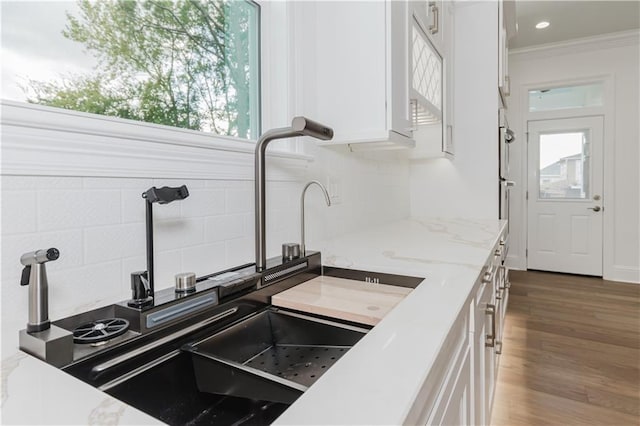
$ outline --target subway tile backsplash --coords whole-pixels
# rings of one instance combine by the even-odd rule
[[[170,288],[176,273],[190,271],[202,275],[254,261],[253,180],[217,180],[130,178],[21,176],[2,176],[0,182],[2,189],[2,325],[2,332],[14,337],[27,322],[28,291],[18,285],[22,268],[18,259],[24,253],[38,248],[58,247],[61,252],[60,259],[48,264],[50,319],[54,319],[130,298],[130,272],[146,270],[145,247],[145,203],[140,194],[151,187],[188,185],[190,197],[165,205],[154,204],[156,289]],[[290,180],[268,181],[267,186],[267,251],[270,256],[279,255],[282,242],[297,242],[300,238],[299,208],[301,190],[307,181],[317,179],[325,183],[329,176],[341,182],[340,202],[328,209],[318,189],[309,190],[306,203],[307,245],[312,250],[321,240],[409,216],[407,163],[399,161],[383,161],[347,156],[328,150],[313,151],[315,159],[305,170],[290,176]]]
[[[145,224],[145,203],[140,194],[150,187],[187,185],[191,194],[187,199],[164,205],[154,204],[156,289],[172,287],[174,273],[190,271],[202,275],[254,260],[253,211],[253,183],[249,181],[224,181],[110,178],[2,176],[2,317],[23,326],[27,318],[27,289],[18,286],[22,267],[19,262],[21,254],[38,248],[57,247],[61,252],[60,259],[47,265],[50,287],[50,317],[54,319],[85,306],[118,301],[130,298],[129,277],[131,272],[146,269]],[[269,182],[266,190],[275,196],[268,207],[269,226],[268,237],[269,253],[276,255],[282,241],[297,241],[299,232],[298,217],[288,212],[298,211],[296,197],[302,186],[296,182]]]

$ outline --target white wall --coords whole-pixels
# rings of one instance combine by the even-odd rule
[[[525,198],[526,182],[526,100],[527,88],[536,85],[552,85],[584,79],[605,78],[612,83],[612,89],[605,97],[605,147],[604,172],[605,176],[604,213],[604,259],[603,270],[605,279],[635,282],[640,282],[640,213],[639,209],[640,185],[639,165],[640,160],[639,103],[640,88],[638,32],[537,49],[511,54],[509,60],[512,89],[512,95],[508,100],[508,115],[510,124],[518,136],[518,142],[512,145],[511,178],[516,181],[516,186],[512,191],[511,215],[512,219],[509,259],[511,267],[526,269],[526,202]]]
[[[455,11],[455,49],[454,74],[455,86],[454,109],[454,131],[455,157],[451,159],[413,160],[410,169],[411,215],[425,217],[461,217],[498,219],[498,90],[498,4],[494,2],[473,2],[469,4],[457,4]]]

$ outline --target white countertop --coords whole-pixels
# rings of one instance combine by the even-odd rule
[[[338,267],[425,277],[425,281],[398,305],[350,351],[324,375],[276,421],[281,424],[398,424],[402,422],[430,368],[441,345],[470,291],[505,223],[501,221],[487,221],[416,219],[407,220],[344,236],[312,247],[322,251],[323,264]],[[158,420],[37,359],[18,351],[7,351],[6,336],[3,336],[0,407],[2,424],[159,424]]]
[[[355,346],[349,351],[284,413],[277,419],[276,424],[386,424],[402,424],[410,410],[453,323],[464,304],[505,225],[505,221],[427,220],[414,219],[402,221],[362,232],[347,235],[313,247],[322,251],[324,265],[363,270],[426,277],[424,281],[399,304]]]

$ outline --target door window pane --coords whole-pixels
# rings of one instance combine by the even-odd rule
[[[254,139],[258,137],[260,120],[259,101],[259,7],[254,2],[237,0],[111,1],[76,0],[72,1],[1,1],[2,98],[219,134]]]
[[[529,90],[529,112],[557,110],[561,109],[603,106],[603,95],[604,89],[602,81],[590,84],[546,89]]]
[[[590,161],[588,135],[586,131],[577,132],[541,134],[539,142],[539,199],[585,199],[590,197]]]

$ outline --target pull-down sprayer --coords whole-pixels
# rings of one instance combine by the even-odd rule
[[[255,231],[256,271],[260,272],[266,269],[266,219],[265,215],[266,207],[266,202],[265,193],[266,187],[265,156],[267,145],[273,140],[301,136],[310,136],[322,140],[329,140],[333,138],[333,129],[303,117],[300,116],[293,118],[291,127],[273,129],[265,132],[259,139],[256,145],[255,152]]]

